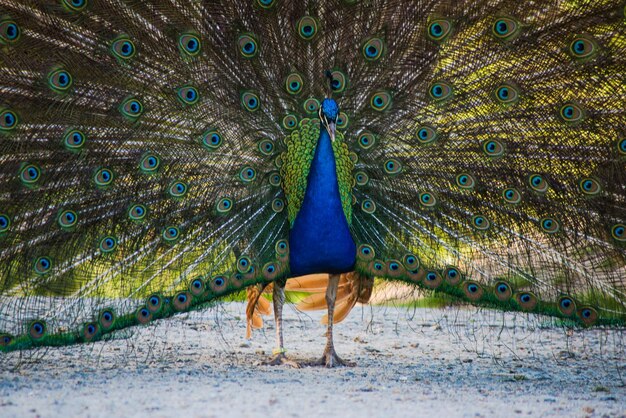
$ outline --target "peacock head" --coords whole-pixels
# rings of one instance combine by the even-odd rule
[[[335,141],[335,136],[336,122],[339,112],[339,108],[335,100],[329,98],[325,98],[322,103],[319,110],[319,116],[322,123],[326,129],[332,141]]]

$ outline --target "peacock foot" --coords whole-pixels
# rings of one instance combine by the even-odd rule
[[[297,369],[301,367],[300,364],[295,361],[291,360],[286,356],[284,352],[282,353],[278,353],[274,355],[271,359],[263,363],[263,365],[276,366],[280,366],[282,365],[291,367]]]
[[[356,366],[356,363],[349,361],[341,359],[336,353],[334,349],[325,349],[323,356],[319,360],[311,362],[307,365],[314,366],[320,366],[329,368],[340,367],[352,367]]]

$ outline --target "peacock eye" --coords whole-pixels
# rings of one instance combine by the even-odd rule
[[[255,180],[256,178],[256,170],[253,168],[249,166],[245,166],[240,170],[239,177],[244,183],[249,183]]]
[[[497,140],[487,140],[489,141],[484,141],[482,146],[483,150],[487,156],[496,158],[497,157],[501,157],[504,153],[505,149],[503,144]]]
[[[201,49],[201,43],[200,39],[196,34],[187,33],[180,36],[178,44],[180,51],[184,54],[192,57],[198,55]]]
[[[597,51],[597,46],[595,42],[592,38],[585,36],[576,36],[570,44],[569,51],[572,56],[577,59],[586,59],[592,57]]]
[[[180,232],[179,228],[174,226],[169,226],[165,228],[164,228],[161,235],[164,241],[171,243],[175,241],[179,238]]]
[[[465,173],[463,173],[456,176],[456,185],[463,189],[469,190],[474,188],[476,184],[476,181],[472,175]]]
[[[419,127],[417,131],[417,138],[420,144],[426,145],[432,143],[437,140],[437,132],[433,127],[426,125]]]
[[[382,39],[374,37],[369,39],[365,41],[362,47],[362,54],[366,60],[372,62],[378,60],[383,55],[384,49],[384,43]]]
[[[495,20],[492,27],[492,32],[495,37],[500,40],[504,41],[508,41],[514,39],[518,35],[520,30],[520,26],[519,22],[514,19],[506,17],[502,17]]]
[[[392,158],[385,161],[384,165],[384,169],[387,174],[396,174],[400,173],[402,169],[402,165],[399,160]]]
[[[433,84],[432,84],[429,90],[429,94],[431,98],[437,101],[442,101],[446,99],[451,97],[453,93],[452,87],[448,84],[444,82],[438,82]]]
[[[272,7],[276,1],[277,0],[257,0],[257,3],[263,8],[264,8],[268,9]]]
[[[111,51],[116,58],[123,60],[127,60],[131,58],[135,55],[136,49],[134,44],[131,39],[125,36],[121,36],[112,43],[111,47]]]
[[[134,204],[136,205],[133,205],[129,208],[128,215],[131,220],[138,221],[145,219],[147,212],[147,210],[145,206],[138,204]]]
[[[254,93],[250,92],[244,92],[241,96],[241,102],[244,108],[249,111],[252,112],[257,111],[259,108],[259,100],[258,96]]]
[[[626,225],[620,223],[613,226],[612,226],[611,230],[611,234],[614,239],[618,241],[622,242],[626,241]]]
[[[472,226],[476,229],[480,231],[483,231],[489,229],[491,224],[489,220],[485,217],[481,215],[476,215],[472,217]]]
[[[309,114],[313,115],[313,114],[317,113],[319,118],[322,119],[322,115],[319,101],[317,99],[313,98],[308,98],[303,104],[303,108],[306,113]]]
[[[546,192],[548,189],[548,184],[546,180],[541,175],[537,174],[534,174],[529,177],[529,184],[532,190],[542,193]]]
[[[99,244],[100,250],[104,253],[109,253],[115,250],[117,246],[117,240],[115,237],[111,236],[107,236],[100,241],[100,246]]]
[[[132,121],[136,120],[140,117],[143,112],[143,106],[142,102],[135,98],[127,98],[120,106],[120,113],[128,119]]]
[[[366,213],[371,214],[375,212],[376,210],[376,204],[370,199],[366,199],[362,202],[361,206],[362,210]]]
[[[10,219],[7,215],[3,214],[0,214],[0,234],[4,233],[4,232],[8,231],[8,230],[10,226]]]
[[[307,40],[311,40],[316,34],[318,30],[318,25],[316,19],[310,16],[303,16],[298,22],[297,29],[298,27],[298,33],[301,38]]]
[[[65,148],[71,151],[78,151],[84,146],[86,138],[84,133],[78,130],[72,130],[65,134],[63,141],[63,144]]]
[[[202,137],[201,141],[203,146],[210,151],[212,151],[218,148],[222,145],[222,138],[220,134],[215,130],[212,129],[205,132]]]
[[[364,186],[368,184],[369,180],[369,177],[366,172],[360,171],[354,174],[356,184],[360,186]]]
[[[285,81],[285,85],[286,91],[290,94],[294,95],[298,94],[302,91],[304,83],[303,79],[301,75],[297,73],[292,73],[287,77]]]
[[[560,226],[559,222],[552,218],[544,218],[540,220],[540,225],[543,231],[550,234],[554,234],[560,230]]]
[[[113,180],[113,175],[112,171],[107,168],[100,168],[95,172],[94,179],[95,182],[98,187],[105,187],[111,184]]]
[[[337,118],[336,123],[336,128],[341,130],[346,129],[349,123],[349,117],[344,112],[340,112]]]
[[[39,181],[41,177],[41,171],[39,167],[33,164],[27,164],[22,167],[20,174],[20,179],[24,184],[28,186],[33,185]]]
[[[45,256],[36,259],[33,268],[36,274],[43,275],[47,273],[51,270],[52,266],[52,262],[50,258]]]
[[[198,102],[199,96],[198,90],[194,87],[190,86],[185,86],[177,89],[177,95],[180,100],[185,104],[192,105]]]
[[[87,0],[62,0],[67,9],[75,12],[83,10],[87,5]]]
[[[149,153],[144,155],[140,161],[139,166],[140,170],[144,173],[152,173],[156,172],[159,168],[160,164],[160,158],[157,154]]]
[[[73,83],[73,79],[69,72],[63,69],[59,69],[51,72],[48,76],[48,84],[51,89],[56,92],[61,93],[65,92],[70,89]]]
[[[245,58],[252,58],[256,56],[258,52],[258,44],[256,39],[253,35],[249,34],[244,34],[239,37],[237,42],[241,55]]]
[[[78,217],[75,211],[69,210],[64,210],[60,212],[60,213],[57,219],[58,224],[63,228],[71,228],[77,224]]]
[[[184,197],[188,190],[188,186],[185,182],[179,181],[173,181],[168,188],[168,192],[171,197],[175,198],[179,198]]]
[[[11,44],[17,42],[20,36],[21,32],[19,26],[13,21],[9,19],[5,19],[7,20],[0,21],[0,44],[8,43]]]
[[[453,26],[450,20],[444,19],[436,19],[431,22],[428,27],[428,34],[429,38],[437,42],[441,42],[445,40],[449,36],[452,31]]]
[[[222,197],[224,198],[219,199],[216,205],[216,208],[218,212],[223,214],[227,213],[231,210],[234,205],[234,204],[233,200],[227,197]]]
[[[421,205],[427,208],[431,208],[435,206],[437,204],[438,200],[435,194],[431,192],[423,192],[419,194],[419,201]]]
[[[581,107],[574,103],[567,103],[560,108],[560,115],[562,119],[566,122],[572,123],[580,121],[584,118],[584,113]]]
[[[495,96],[498,102],[505,104],[511,104],[517,102],[519,98],[519,92],[517,88],[511,84],[502,84],[496,88],[495,92]]]
[[[297,117],[293,114],[289,114],[284,117],[282,123],[284,128],[288,130],[293,130],[297,127],[298,121]]]
[[[17,126],[18,120],[17,115],[13,111],[6,109],[0,109],[0,131],[5,131],[7,132],[13,130]]]
[[[391,103],[392,99],[389,93],[384,91],[380,91],[373,94],[370,100],[370,104],[373,109],[377,111],[383,111],[389,107]]]
[[[579,181],[579,187],[580,191],[586,195],[591,196],[599,194],[602,190],[601,186],[599,182],[592,178],[584,178]]]

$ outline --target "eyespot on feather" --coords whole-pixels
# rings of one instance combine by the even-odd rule
[[[445,82],[441,81],[440,82],[436,82],[431,85],[429,89],[429,95],[433,100],[438,102],[443,101],[452,97],[453,95],[453,89],[450,84]]]
[[[114,325],[115,319],[115,315],[113,310],[111,309],[105,309],[99,314],[98,319],[98,321],[103,330],[108,330]]]
[[[178,40],[178,47],[182,54],[191,57],[195,57],[200,53],[201,49],[201,42],[200,38],[196,34],[190,33],[183,33]]]
[[[359,135],[358,142],[359,147],[365,150],[367,150],[371,148],[375,145],[376,141],[376,138],[374,134],[368,131],[364,131]]]
[[[427,271],[423,280],[422,283],[424,286],[430,289],[435,289],[439,287],[443,282],[443,279],[441,275],[435,271]]]
[[[18,42],[20,38],[21,34],[21,29],[19,25],[13,20],[9,18],[4,19],[0,20],[0,45],[14,44]]]
[[[101,188],[105,188],[110,185],[111,185],[114,179],[114,173],[108,168],[104,167],[96,170],[94,174],[94,181],[97,187]]]
[[[522,310],[530,312],[534,310],[538,303],[538,299],[533,293],[529,292],[520,292],[515,295],[515,299],[518,304]]]
[[[461,189],[470,190],[474,188],[476,184],[476,181],[472,175],[465,173],[464,173],[457,175],[455,179],[457,186],[461,188]]]
[[[430,39],[438,43],[442,42],[452,33],[453,27],[451,20],[443,18],[438,18],[432,20],[429,24],[427,30],[427,34]]]
[[[369,261],[374,259],[376,255],[374,250],[370,245],[364,244],[362,244],[358,247],[357,252],[357,258],[363,261]]]
[[[445,280],[449,285],[454,286],[458,285],[458,284],[462,281],[463,277],[459,270],[456,267],[450,266],[445,269],[444,274]]]
[[[297,73],[292,73],[288,75],[285,81],[285,88],[287,92],[292,95],[296,95],[303,91],[304,82],[301,75]],[[307,110],[305,107],[305,111]]]
[[[363,44],[361,49],[363,57],[368,61],[372,62],[377,60],[381,58],[383,54],[385,49],[385,43],[381,38],[373,37],[366,40]]]
[[[128,215],[131,220],[136,221],[141,221],[145,219],[147,214],[147,209],[144,205],[138,204],[135,204],[131,205],[128,211]]]
[[[192,300],[192,296],[189,292],[185,291],[180,291],[182,292],[177,293],[172,300],[172,305],[177,312],[186,311],[191,305]]]
[[[548,191],[549,186],[547,182],[543,176],[539,174],[531,174],[528,179],[528,183],[531,189],[539,193],[544,193]]]
[[[513,40],[519,35],[521,28],[520,22],[510,17],[503,16],[495,19],[492,26],[492,33],[498,40],[507,42]]]
[[[133,42],[128,36],[122,35],[113,41],[111,45],[111,52],[117,59],[125,61],[125,60],[129,60],[135,56],[136,50],[135,44]]]
[[[222,145],[222,137],[218,131],[214,129],[210,129],[203,134],[201,141],[203,146],[210,151],[214,151]]]
[[[297,26],[297,31],[299,36],[303,39],[308,41],[314,38],[318,31],[318,24],[316,19],[310,16],[304,16],[298,21]]]
[[[4,108],[0,108],[0,132],[7,133],[15,129],[18,125],[19,120],[17,114],[13,111],[9,109]]]
[[[478,283],[474,281],[468,281],[464,282],[462,287],[465,295],[469,300],[475,302],[481,299],[484,293],[482,286]]]
[[[497,299],[502,302],[506,302],[509,301],[513,293],[511,287],[507,282],[503,281],[497,281],[494,286],[494,293]]]
[[[258,43],[255,36],[251,34],[243,34],[239,36],[237,41],[238,49],[241,55],[245,58],[249,59],[255,57],[258,53]]]
[[[35,320],[30,323],[28,327],[28,334],[31,339],[35,341],[43,339],[46,335],[46,331],[47,327],[45,322],[40,320]]]
[[[598,53],[598,46],[596,41],[592,37],[585,35],[578,35],[573,38],[569,45],[569,52],[572,57],[579,60],[586,60],[591,58]]]
[[[370,101],[370,105],[373,110],[382,112],[390,107],[392,100],[391,94],[385,91],[378,91],[371,96]]]
[[[558,299],[557,306],[558,310],[565,316],[569,317],[575,314],[577,310],[575,301],[571,297],[567,296],[562,296]]]
[[[248,92],[241,93],[241,103],[244,108],[250,112],[256,112],[260,107],[260,103],[258,95],[252,92]]]
[[[520,193],[517,189],[513,188],[508,188],[503,190],[502,195],[503,198],[506,203],[511,204],[517,204],[521,202],[521,198],[522,198]]]

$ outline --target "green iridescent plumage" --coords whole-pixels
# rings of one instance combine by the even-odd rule
[[[293,223],[302,203],[307,184],[307,178],[315,150],[316,143],[320,132],[320,119],[304,119],[299,123],[299,128],[284,139],[287,150],[280,155],[280,172],[282,179],[282,185],[287,201],[289,223]],[[350,225],[352,218],[352,188],[353,184],[352,173],[354,165],[350,158],[348,148],[344,141],[343,134],[337,133],[336,138],[332,145],[335,156],[338,181],[342,204],[345,216]]]
[[[342,208],[358,250],[355,269],[365,276],[399,281],[446,294],[475,305],[556,316],[573,325],[624,325],[626,321],[626,79],[626,29],[623,0],[540,2],[503,0],[457,1],[295,1],[141,2],[52,0],[30,4],[0,0],[0,351],[44,345],[61,345],[107,338],[111,332],[200,307],[246,287],[289,278],[289,231],[301,207],[320,129],[320,101],[331,95],[340,107],[333,148]]]

